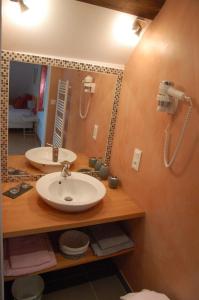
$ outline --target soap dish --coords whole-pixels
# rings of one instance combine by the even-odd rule
[[[27,172],[23,170],[17,169],[10,167],[8,169],[8,175],[17,175],[21,176],[24,175],[28,175],[28,173]]]
[[[92,169],[90,168],[82,168],[78,170],[78,172],[90,175],[92,173]]]
[[[22,183],[17,185],[11,188],[7,191],[2,194],[12,199],[14,199],[18,197],[28,191],[33,188],[33,186],[25,182]]]

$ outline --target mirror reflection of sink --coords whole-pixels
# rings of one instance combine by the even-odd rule
[[[72,164],[76,159],[77,155],[73,152],[69,150],[63,148],[59,148],[58,162],[53,162],[52,157],[52,147],[37,147],[39,148],[34,148],[29,150],[25,152],[25,156],[31,164],[32,165],[38,169],[45,173],[55,172],[62,169],[62,167],[60,163],[66,160]]]
[[[102,183],[97,179],[88,175],[77,172],[71,172],[71,176],[64,178],[62,177],[60,172],[53,172],[55,173],[48,174],[40,178],[36,183],[36,189],[38,193],[46,203],[55,208],[59,210],[71,212],[78,212],[86,210],[94,206],[103,199],[106,193],[106,189],[103,183]]]

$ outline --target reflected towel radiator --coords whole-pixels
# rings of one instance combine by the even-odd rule
[[[58,85],[57,95],[56,108],[55,119],[54,128],[53,141],[53,145],[57,147],[62,147],[63,143],[64,131],[65,120],[66,108],[68,99],[69,89],[69,81],[58,80]]]

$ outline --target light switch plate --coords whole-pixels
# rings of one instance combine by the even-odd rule
[[[95,124],[93,129],[93,133],[92,136],[95,141],[97,139],[98,131],[99,126],[96,124]]]
[[[132,163],[132,168],[137,171],[139,170],[140,160],[141,160],[142,152],[140,149],[135,148],[134,151],[134,153]]]

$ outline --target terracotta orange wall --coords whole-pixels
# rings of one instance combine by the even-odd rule
[[[123,187],[146,212],[145,221],[127,222],[127,228],[137,242],[135,252],[117,261],[129,282],[135,290],[146,288],[164,292],[173,300],[195,300],[199,298],[198,288],[199,284],[199,150],[198,140],[199,132],[199,0],[168,0],[159,14],[149,27],[139,44],[133,52],[125,70],[122,91],[111,162],[112,172],[120,177]],[[173,167],[168,169],[163,166],[163,152],[164,130],[171,117],[164,113],[156,112],[156,97],[160,81],[167,79],[175,82],[176,86],[183,89],[187,94],[193,98],[194,107],[192,116],[184,138],[183,144]],[[175,144],[176,139],[182,124],[187,105],[182,103],[178,112],[172,119],[172,150]],[[142,150],[143,154],[139,172],[135,171],[130,167],[135,146]]]
[[[83,153],[89,156],[104,156],[108,135],[113,103],[116,81],[116,75],[92,72],[88,72],[52,67],[51,70],[51,78],[49,95],[50,103],[52,99],[56,99],[57,95],[57,87],[59,79],[65,80],[69,80],[71,88],[70,91],[70,102],[68,111],[66,113],[66,117],[64,137],[64,147],[72,150],[78,153]],[[79,116],[79,106],[80,82],[88,75],[93,76],[96,84],[96,91],[91,97],[91,102],[89,112],[87,118],[83,121]],[[48,111],[48,120],[52,121],[47,123],[46,137],[46,141],[52,143],[54,124],[55,112],[56,104],[53,105],[49,104]],[[97,140],[92,139],[92,132],[95,123],[99,126]],[[82,99],[83,104],[87,102],[88,95],[85,96],[87,97]]]

